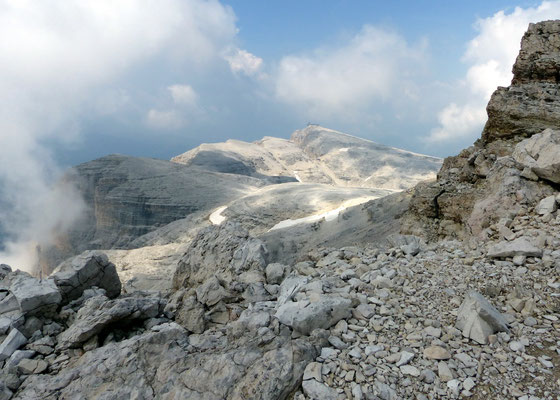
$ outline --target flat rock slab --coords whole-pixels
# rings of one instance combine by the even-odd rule
[[[52,311],[57,308],[61,301],[62,297],[57,287],[53,281],[49,279],[45,280],[39,280],[35,278],[22,276],[14,280],[10,286],[10,290],[16,299],[22,312],[28,314],[42,313],[48,310]]]
[[[524,237],[520,237],[510,242],[504,241],[490,247],[487,254],[491,258],[504,258],[517,256],[536,257],[541,257],[543,253],[541,249],[536,246],[528,239]]]
[[[294,302],[287,302],[278,308],[276,315],[280,322],[291,327],[300,333],[307,334],[318,328],[327,329],[342,319],[350,316],[352,303],[351,300],[336,296],[321,296],[318,301],[312,302],[305,300]]]

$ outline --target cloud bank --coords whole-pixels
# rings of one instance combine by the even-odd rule
[[[438,112],[438,126],[434,128],[428,137],[429,142],[442,142],[451,141],[463,138],[475,138],[479,136],[487,117],[485,109],[491,95],[498,86],[508,86],[513,76],[511,70],[519,51],[521,38],[531,22],[560,18],[560,2],[544,2],[536,8],[516,8],[510,14],[500,11],[488,18],[479,19],[475,25],[478,32],[477,36],[469,42],[462,60],[469,65],[468,71],[462,81],[458,83],[459,91],[456,96],[466,99],[460,104],[452,102]]]
[[[50,139],[63,144],[78,140],[84,115],[112,113],[130,101],[131,96],[118,87],[123,77],[142,66],[159,61],[186,69],[200,69],[222,57],[223,49],[233,47],[237,31],[233,10],[214,0],[129,0],[115,2],[111,0],[85,0],[78,2],[62,0],[47,0],[40,2],[28,0],[0,0],[0,231],[8,239],[0,256],[0,261],[27,270],[32,269],[35,244],[50,244],[58,232],[68,228],[79,216],[83,206],[78,196],[72,189],[56,183],[61,173],[44,143]],[[149,124],[180,126],[182,117],[175,115],[177,108],[194,108],[198,96],[190,85],[178,84],[168,87],[175,108],[170,110],[147,110]]]

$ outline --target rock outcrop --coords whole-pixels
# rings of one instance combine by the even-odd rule
[[[558,137],[551,129],[560,129],[560,63],[560,21],[548,21],[530,25],[522,40],[520,53],[513,68],[514,77],[509,87],[496,89],[487,107],[488,119],[480,140],[456,156],[445,159],[436,183],[417,186],[412,201],[403,232],[423,234],[433,239],[443,236],[463,238],[471,234],[481,237],[489,234],[488,228],[502,220],[510,219],[525,206],[533,206],[555,191],[546,181],[554,181],[554,171],[557,160]]]

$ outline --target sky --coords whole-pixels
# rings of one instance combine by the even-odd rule
[[[485,107],[496,86],[508,86],[521,37],[530,22],[560,18],[560,1],[454,1],[294,0],[272,1],[242,0],[0,0],[0,230],[14,238],[48,237],[54,228],[63,229],[82,211],[78,196],[55,182],[67,167],[112,153],[168,159],[202,143],[235,139],[253,141],[265,136],[286,137],[311,122],[388,145],[437,156],[453,155],[479,137],[486,118]]]

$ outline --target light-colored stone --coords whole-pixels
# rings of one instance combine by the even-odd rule
[[[535,208],[535,210],[538,214],[543,215],[549,214],[555,212],[557,208],[556,200],[556,196],[554,194],[543,199],[539,202]]]
[[[42,314],[55,311],[62,299],[61,295],[57,287],[53,281],[49,279],[45,280],[39,280],[31,277],[19,276],[11,284],[10,289],[17,301],[22,312],[29,315],[40,313]]]
[[[488,336],[499,331],[509,332],[506,321],[500,313],[479,293],[472,291],[467,296],[459,309],[457,317],[456,327],[462,331],[463,336],[467,337],[481,344],[486,344],[488,341]]]
[[[10,357],[17,350],[22,346],[27,343],[26,337],[17,329],[13,328],[8,335],[0,345],[0,362]]]
[[[504,258],[517,256],[536,257],[542,257],[542,250],[533,243],[528,238],[520,237],[510,242],[504,241],[490,247],[488,251],[488,257],[493,258]]]
[[[446,360],[451,358],[451,354],[445,348],[438,346],[431,346],[424,349],[423,353],[424,357],[428,359],[439,360]]]

